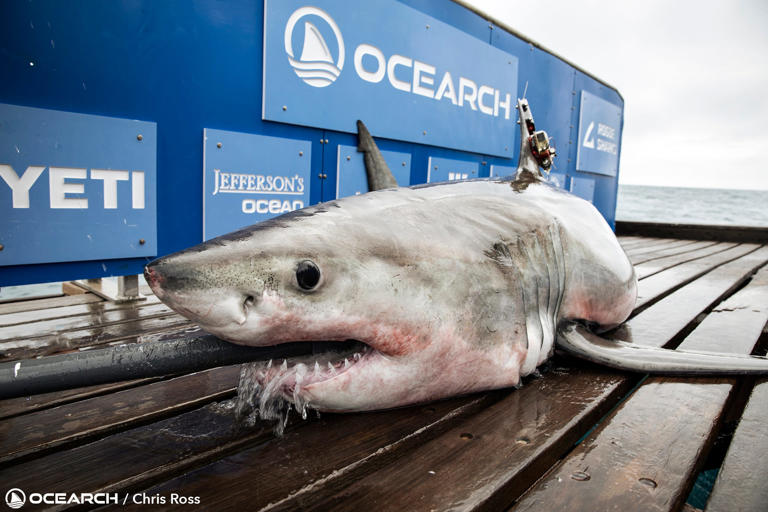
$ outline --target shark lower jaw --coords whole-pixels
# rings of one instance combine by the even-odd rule
[[[252,379],[259,389],[260,401],[281,398],[292,403],[298,408],[308,405],[313,408],[327,410],[322,400],[317,399],[317,391],[322,395],[336,387],[344,387],[352,379],[363,377],[362,373],[379,358],[386,357],[381,352],[362,342],[351,340],[344,342],[304,342],[312,347],[313,354],[282,359],[250,363],[247,373],[240,379]]]

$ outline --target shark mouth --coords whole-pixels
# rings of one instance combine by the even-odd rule
[[[312,354],[280,360],[259,361],[243,364],[240,377],[235,408],[236,415],[248,426],[253,426],[258,419],[269,420],[276,420],[275,433],[282,436],[292,407],[305,419],[309,408],[314,408],[302,390],[308,386],[329,381],[350,370],[365,363],[379,351],[360,341],[350,340],[345,342],[305,342],[311,345]]]

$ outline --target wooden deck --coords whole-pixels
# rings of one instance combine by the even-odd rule
[[[768,494],[763,478],[768,471],[768,379],[650,377],[613,371],[558,355],[539,377],[528,378],[521,389],[496,391],[391,411],[292,419],[283,437],[275,437],[270,423],[247,428],[235,422],[232,408],[240,367],[223,367],[187,375],[148,379],[0,401],[0,495],[15,486],[27,492],[115,492],[130,505],[135,492],[166,499],[161,509],[252,510],[570,510],[681,510],[700,470],[721,467],[706,511],[767,510]],[[768,338],[768,246],[760,244],[627,236],[620,238],[640,277],[640,295],[635,313],[617,335],[647,345],[764,355]],[[0,304],[0,360],[14,360],[97,346],[195,335],[196,328],[152,297],[138,305],[110,304],[88,294]],[[201,507],[171,503],[171,494],[199,498]],[[118,508],[153,509],[137,505]]]

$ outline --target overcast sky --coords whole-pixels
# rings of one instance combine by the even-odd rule
[[[768,0],[711,1],[705,0],[611,2],[607,0],[554,0],[546,2],[510,0],[468,0],[471,4],[589,71],[617,88],[625,98],[625,119],[620,167],[620,183],[721,188],[768,189]]]

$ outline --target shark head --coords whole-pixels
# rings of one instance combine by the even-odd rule
[[[407,213],[408,204],[397,204],[399,197],[413,192],[406,188],[367,194],[290,213],[151,262],[145,269],[146,280],[161,300],[214,335],[234,343],[253,346],[272,346],[290,342],[328,342],[314,345],[316,354],[263,365],[252,377],[290,402],[308,403],[319,410],[345,411],[389,408],[518,382],[519,355],[506,344],[474,346],[467,331],[481,328],[462,321],[476,316],[466,301],[465,291],[473,287],[456,254],[463,248],[432,244],[435,234],[424,215],[440,215],[430,208]],[[398,210],[398,215],[378,207],[380,202]],[[501,371],[488,370],[503,361]]]

